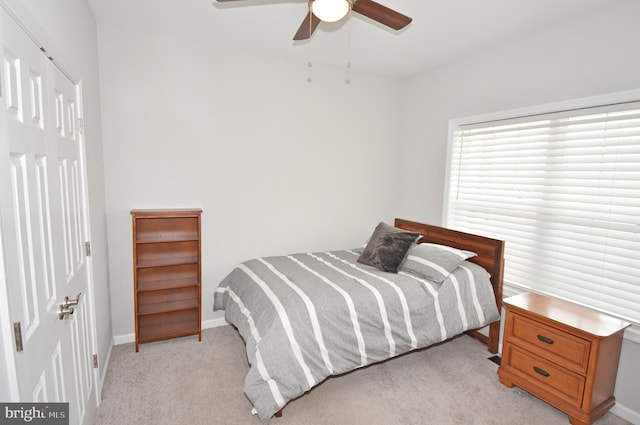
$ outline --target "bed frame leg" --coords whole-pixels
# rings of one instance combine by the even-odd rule
[[[282,409],[280,409],[280,410],[276,412],[274,416],[280,418],[278,417],[282,417]]]

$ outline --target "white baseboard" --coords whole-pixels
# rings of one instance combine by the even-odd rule
[[[135,333],[129,333],[131,334],[117,335],[113,336],[113,345],[119,345],[124,344],[131,343],[135,342]],[[207,320],[202,322],[202,329],[208,329],[222,326],[227,325],[227,323],[224,318],[218,318],[216,319]]]
[[[634,424],[640,424],[640,413],[626,407],[617,403],[611,408],[610,412]]]
[[[97,405],[100,406],[102,398],[101,394],[104,387],[105,380],[112,352],[113,347],[114,345],[112,340],[112,344],[109,347],[106,358],[101,361],[100,368],[101,373],[99,377],[99,387],[100,391],[98,393],[99,396],[97,401]]]
[[[135,342],[135,333],[129,333],[131,334],[119,335],[114,335],[113,340],[113,345],[118,345]]]
[[[205,321],[202,322],[202,328],[204,329],[208,329],[222,326],[229,325],[228,324],[224,318],[216,318],[218,319],[213,319]]]

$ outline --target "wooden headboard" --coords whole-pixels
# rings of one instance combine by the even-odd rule
[[[394,227],[419,233],[423,236],[417,243],[433,243],[445,245],[477,253],[477,256],[468,260],[485,268],[490,273],[497,307],[500,312],[502,302],[504,263],[504,241],[489,238],[481,236],[412,221],[396,218]],[[489,333],[488,337],[476,331],[469,332],[472,336],[486,343],[489,351],[497,354],[500,334],[500,320],[489,325]]]

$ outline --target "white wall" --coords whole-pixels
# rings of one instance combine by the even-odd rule
[[[616,3],[604,9],[507,43],[481,52],[433,70],[425,72],[406,81],[404,87],[402,127],[404,131],[400,151],[402,176],[400,186],[402,190],[398,214],[419,220],[436,223],[441,223],[445,172],[448,125],[450,119],[640,88],[640,58],[638,41],[640,37],[640,2],[632,0]],[[640,371],[637,360],[640,345],[625,340],[615,395],[620,407],[631,409],[636,423],[640,422],[640,393],[637,382]]]
[[[108,356],[112,340],[110,293],[109,289],[103,166],[102,157],[102,143],[100,113],[100,101],[98,73],[97,38],[96,24],[91,9],[86,0],[2,0],[38,38],[47,50],[71,75],[77,81],[81,82],[83,93],[83,108],[85,123],[86,156],[90,214],[92,218],[90,225],[92,241],[92,259],[98,353],[102,373],[103,360]]]
[[[400,96],[399,83],[395,80],[352,73],[352,84],[345,84],[345,70],[313,67],[313,83],[307,83],[307,64],[248,56],[205,44],[171,39],[100,25],[99,42],[111,286],[113,300],[113,328],[118,342],[132,339],[133,327],[132,250],[130,209],[138,208],[202,207],[203,211],[203,321],[221,318],[221,313],[212,313],[213,293],[221,279],[239,262],[259,256],[360,246],[380,220],[393,220],[397,198],[395,193]]]

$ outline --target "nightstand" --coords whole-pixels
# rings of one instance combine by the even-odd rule
[[[531,293],[527,293],[504,299],[506,311],[501,365],[498,371],[499,381],[508,387],[516,385],[568,414],[570,423],[574,425],[588,425],[608,411],[616,403],[613,395],[624,329],[630,325],[626,322],[568,302]]]

